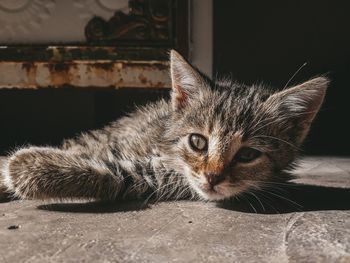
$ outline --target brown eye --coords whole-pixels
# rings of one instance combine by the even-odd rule
[[[189,138],[189,144],[194,151],[205,151],[207,148],[207,139],[203,136],[199,134],[191,134]]]
[[[252,161],[259,157],[262,153],[259,151],[255,149],[247,147],[243,147],[245,148],[241,148],[236,155],[235,158],[236,161],[239,162],[247,163]]]

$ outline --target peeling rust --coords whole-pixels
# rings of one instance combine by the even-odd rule
[[[154,86],[154,87],[159,88],[161,88],[165,86],[166,84],[166,83],[158,81]]]
[[[170,82],[168,70],[168,63],[161,61],[116,61],[107,60],[87,61],[75,60],[77,61],[55,62],[5,62],[7,61],[0,62],[0,71],[4,73],[0,78],[0,88],[36,88],[57,87],[78,87],[121,88],[125,87],[132,88],[165,88],[170,87]]]
[[[91,65],[92,67],[101,69],[107,71],[112,71],[114,66],[114,63],[113,62],[109,62],[103,63],[97,62]]]
[[[64,62],[78,60],[92,61],[95,60],[120,60],[143,61],[150,61],[154,60],[159,61],[167,61],[168,59],[169,48],[152,47],[142,48],[138,48],[108,46],[48,46],[44,47],[36,46],[7,46],[0,49],[0,61],[15,61],[22,62],[26,61],[58,62]]]
[[[25,69],[28,73],[34,66],[34,62],[23,62],[22,65],[22,69]]]
[[[50,72],[54,73],[59,72],[68,72],[72,65],[72,63],[49,63],[45,65],[47,66],[46,67],[50,70]]]
[[[141,72],[141,75],[140,73],[138,77],[142,84],[143,82],[143,84],[147,83],[147,79]]]
[[[22,64],[22,69],[26,71],[28,83],[30,85],[35,85],[36,81],[37,69],[37,65],[33,62],[26,62]]]
[[[168,70],[169,68],[169,67],[168,63],[162,63],[150,61],[149,63],[148,61],[148,64],[151,69],[158,70]],[[142,62],[132,62],[132,65],[136,67],[143,67],[145,62],[141,63]]]

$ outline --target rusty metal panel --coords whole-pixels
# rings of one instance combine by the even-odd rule
[[[188,17],[189,0],[126,0],[127,10],[118,9],[113,11],[113,16],[106,16],[93,12],[88,23],[79,32],[85,34],[85,39],[78,38],[65,41],[64,34],[59,37],[51,34],[44,42],[31,39],[24,41],[13,41],[0,43],[0,88],[29,88],[34,89],[52,87],[103,88],[165,88],[170,87],[169,71],[167,62],[169,49],[175,48],[188,58],[189,48],[189,28]],[[67,9],[70,5],[70,1],[65,1],[59,8]],[[66,16],[62,15],[59,19],[66,22]],[[4,5],[14,7],[13,3]],[[56,41],[62,37],[62,41]],[[56,32],[54,29],[49,32]]]
[[[119,60],[115,61],[107,60],[74,60],[61,62],[27,61],[0,61],[0,88],[7,88],[32,89],[52,87],[103,88],[166,88],[170,87],[170,81],[167,61],[135,61]]]

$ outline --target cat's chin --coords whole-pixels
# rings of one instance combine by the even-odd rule
[[[212,201],[218,201],[226,199],[230,197],[231,196],[227,196],[217,191],[213,190],[206,190],[205,192],[204,190],[202,194],[205,199]]]
[[[210,201],[218,201],[228,199],[232,197],[237,195],[243,191],[244,191],[244,185],[238,184],[237,186],[233,187],[227,182],[223,182],[220,184],[213,187],[212,187],[206,182],[200,179],[193,176],[188,176],[188,181],[193,190],[199,195],[202,199]]]
[[[200,196],[205,199],[211,201],[220,201],[231,198],[238,195],[247,190],[248,187],[245,184],[239,183],[235,186],[230,186],[226,183],[224,182],[221,184],[217,185],[213,187],[209,187],[208,184],[205,184],[197,185],[196,189]]]
[[[235,190],[231,188],[230,189],[226,189],[222,187],[218,186],[217,186],[213,188],[205,187],[200,187],[199,190],[201,196],[205,199],[211,201],[218,201],[230,198],[235,195],[237,194]]]

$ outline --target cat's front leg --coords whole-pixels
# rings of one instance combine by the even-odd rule
[[[4,167],[2,173],[5,176],[3,181],[9,191],[13,192],[15,196],[24,199],[68,199],[81,198],[107,200],[115,200],[123,185],[123,178],[113,175],[108,167],[102,163],[95,160],[88,160],[69,152],[54,148],[50,148],[30,147],[30,148],[19,150],[9,158],[7,163]]]
[[[3,181],[9,191],[13,192],[15,196],[24,199],[92,199],[113,201],[119,199],[141,199],[150,200],[154,199],[158,200],[173,199],[193,197],[193,191],[188,186],[184,177],[170,169],[165,168],[162,164],[161,158],[149,158],[141,160],[107,160],[102,158],[94,159],[86,158],[69,151],[53,148],[30,147],[30,148],[19,150],[9,158],[1,173],[5,175]]]

